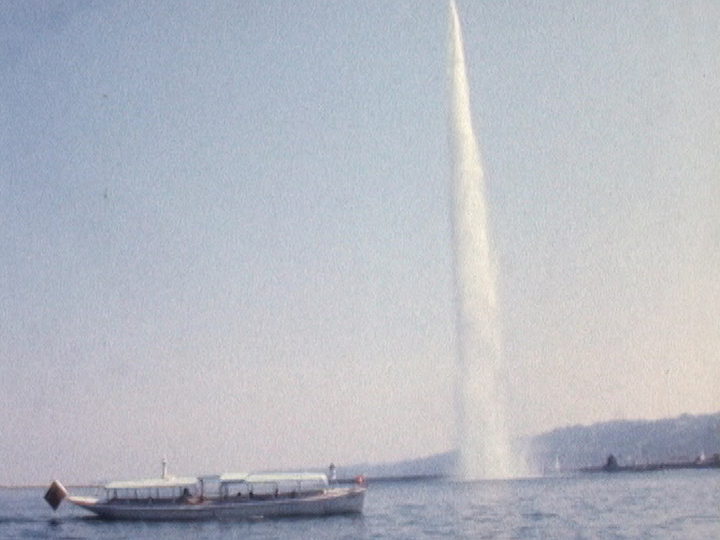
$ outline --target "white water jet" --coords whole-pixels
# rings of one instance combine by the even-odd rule
[[[485,197],[485,179],[478,146],[472,126],[468,86],[459,20],[455,1],[451,0],[449,45],[450,65],[450,127],[453,156],[453,209],[452,213],[457,303],[458,356],[456,382],[456,404],[459,459],[457,474],[462,479],[505,478],[515,475],[511,455],[502,384],[505,380],[497,299],[497,273],[489,233],[488,212]]]

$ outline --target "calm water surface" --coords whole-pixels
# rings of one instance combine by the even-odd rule
[[[122,539],[307,539],[320,540],[353,539],[379,540],[388,539],[621,539],[625,538],[703,540],[720,539],[720,470],[607,475],[601,474],[566,477],[468,483],[455,483],[447,481],[370,483],[363,516],[269,520],[246,522],[166,523],[117,523],[100,521],[64,503],[56,514],[42,501],[43,489],[0,489],[0,539],[48,538],[81,540]]]

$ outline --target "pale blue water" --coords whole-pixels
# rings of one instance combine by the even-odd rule
[[[250,539],[306,539],[321,540],[354,539],[376,540],[391,539],[658,539],[708,540],[720,538],[720,470],[672,471],[637,474],[632,473],[579,475],[572,477],[483,482],[460,484],[444,481],[380,483],[370,484],[364,514],[358,517],[337,517],[246,522],[170,523],[122,523],[102,522],[65,503],[56,514],[42,501],[42,489],[0,489],[0,539],[48,538],[81,540],[122,539]]]

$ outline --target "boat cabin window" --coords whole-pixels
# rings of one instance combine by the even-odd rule
[[[194,496],[198,492],[195,486],[189,485],[187,486],[158,487],[122,488],[107,488],[107,497],[111,500],[135,500],[142,499],[173,500],[185,496]]]
[[[285,496],[294,496],[305,494],[319,493],[323,491],[327,488],[327,481],[323,478],[310,478],[304,479],[289,478],[259,477],[256,479],[250,478],[246,480],[222,482],[220,489],[220,496],[224,498],[233,497],[262,498]]]

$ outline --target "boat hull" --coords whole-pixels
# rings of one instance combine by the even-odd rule
[[[185,502],[169,503],[144,501],[140,503],[131,502],[101,501],[69,497],[69,501],[77,506],[94,513],[102,519],[136,521],[191,521],[214,520],[242,520],[287,517],[320,516],[361,513],[366,489],[362,487],[332,489],[320,494],[295,498],[285,497],[260,500],[248,500],[236,501],[231,499],[207,500],[200,502]]]

